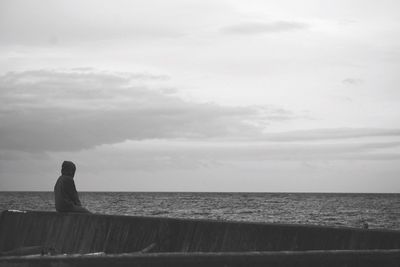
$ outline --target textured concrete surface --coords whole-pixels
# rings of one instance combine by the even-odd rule
[[[13,257],[0,258],[0,267],[9,266],[77,266],[111,266],[116,267],[121,266],[144,266],[148,267],[159,266],[183,266],[198,267],[202,266],[213,267],[240,267],[247,266],[256,267],[260,266],[303,267],[314,267],[318,266],[331,267],[373,267],[398,267],[400,263],[400,250],[363,250],[339,251],[333,250],[331,251],[290,251],[268,252],[241,252],[207,253],[201,252],[179,253],[128,254],[93,256],[78,255],[58,256],[35,256]]]
[[[302,225],[292,225],[194,220],[148,217],[120,216],[89,214],[79,214],[47,212],[18,212],[4,211],[0,218],[0,252],[4,252],[39,246],[43,247],[42,251],[52,251],[58,254],[81,254],[97,252],[114,253],[132,253],[128,255],[79,256],[67,258],[59,258],[52,256],[38,256],[27,261],[26,257],[8,258],[0,258],[1,266],[14,266],[19,261],[19,266],[44,266],[42,265],[55,266],[59,263],[68,266],[93,266],[113,260],[122,266],[127,266],[136,262],[133,266],[168,266],[162,262],[174,262],[184,265],[172,265],[176,266],[243,266],[261,266],[263,262],[269,262],[269,266],[312,266],[307,264],[297,265],[293,262],[317,262],[326,261],[325,266],[336,261],[342,265],[331,266],[347,266],[339,262],[352,262],[353,266],[398,266],[400,244],[400,231],[356,229]],[[263,250],[263,254],[251,254]],[[375,262],[375,265],[365,265],[369,262]],[[148,254],[136,253],[144,250]],[[286,258],[293,260],[284,263]],[[170,255],[163,252],[175,252]]]

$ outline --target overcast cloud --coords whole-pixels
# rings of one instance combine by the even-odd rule
[[[246,23],[239,24],[226,27],[221,30],[223,33],[234,34],[251,34],[278,33],[282,32],[298,30],[307,29],[309,25],[302,23],[297,22],[281,21],[276,21],[278,22],[262,23],[258,22]]]
[[[253,125],[259,121],[292,119],[292,114],[282,109],[263,108],[261,114],[260,107],[224,107],[216,104],[189,102],[165,92],[162,84],[152,85],[148,83],[163,81],[166,76],[146,74],[110,73],[91,71],[58,71],[41,70],[9,73],[0,77],[1,103],[0,131],[2,138],[0,149],[27,151],[70,151],[91,148],[98,145],[118,143],[126,140],[163,139],[254,138],[261,133],[262,129]]]
[[[61,161],[68,159],[78,163],[77,183],[83,190],[290,191],[319,191],[400,192],[398,176],[400,169],[400,75],[400,53],[399,2],[388,0],[377,1],[341,0],[224,1],[212,0],[190,1],[72,0],[5,0],[0,2],[0,190],[50,190],[58,174]]]

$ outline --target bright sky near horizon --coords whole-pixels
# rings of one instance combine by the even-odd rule
[[[63,160],[71,160],[78,166],[75,181],[79,191],[234,191],[291,192],[400,192],[400,15],[400,2],[395,0],[309,0],[253,1],[223,0],[152,0],[142,1],[120,0],[0,0],[0,190],[52,190]]]

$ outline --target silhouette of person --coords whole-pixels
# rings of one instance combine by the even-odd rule
[[[73,178],[74,178],[76,167],[74,163],[70,161],[64,161],[62,165],[61,174],[56,183],[54,187],[55,201],[55,207],[58,212],[70,212],[91,213],[86,208],[82,207],[75,185]]]

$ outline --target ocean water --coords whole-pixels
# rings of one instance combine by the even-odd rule
[[[258,222],[301,223],[321,225],[361,227],[367,222],[370,228],[391,229],[400,230],[400,194],[347,194],[325,193],[201,193],[179,192],[79,192],[80,198],[84,206],[94,213],[126,215],[137,215],[185,218],[198,218]],[[25,210],[35,210],[54,211],[54,201],[53,192],[0,192],[0,210],[12,209]]]

